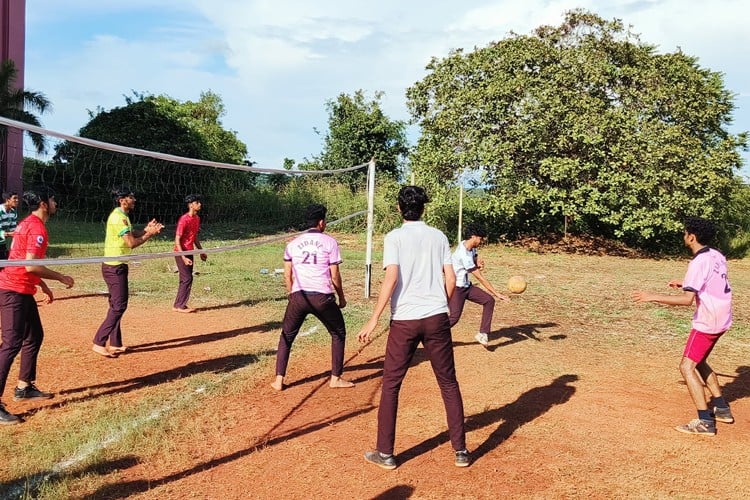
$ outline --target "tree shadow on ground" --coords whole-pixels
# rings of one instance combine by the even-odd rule
[[[40,406],[18,415],[23,418],[27,417],[43,409],[55,409],[71,403],[85,401],[113,394],[122,394],[148,387],[154,386],[199,374],[208,373],[219,374],[231,372],[257,362],[262,356],[269,355],[268,350],[260,353],[231,355],[218,358],[188,363],[187,365],[126,380],[116,381],[61,390],[58,395],[69,396],[49,405]],[[74,395],[78,392],[82,395]]]
[[[91,293],[74,295],[64,296],[55,296],[54,300],[55,302],[75,299],[77,299],[96,297],[107,297],[107,293],[105,292],[103,293]]]
[[[184,347],[197,344],[202,344],[208,342],[219,341],[232,338],[249,333],[265,333],[279,329],[281,327],[281,323],[277,321],[272,321],[257,325],[218,332],[214,332],[164,340],[147,343],[131,345],[128,346],[128,351],[120,356],[127,355],[131,353],[137,353]]]
[[[205,311],[219,310],[247,306],[254,306],[261,303],[285,300],[285,301],[289,298],[285,295],[281,296],[269,297],[265,297],[261,299],[249,299],[227,304],[222,304],[213,306],[197,307],[195,308],[196,312]]]
[[[47,488],[55,483],[60,482],[68,478],[81,478],[92,474],[99,475],[106,475],[112,472],[120,470],[128,469],[138,464],[138,458],[132,455],[129,455],[119,458],[89,465],[81,470],[74,470],[69,472],[63,471],[48,471],[28,476],[12,481],[0,483],[0,490],[1,498],[35,498],[39,492],[40,486],[43,485]]]
[[[314,419],[308,424],[278,435],[272,435],[287,418],[298,411],[325,383],[320,383],[296,405],[262,436],[255,441],[251,446],[227,455],[197,464],[191,468],[156,479],[143,479],[115,484],[104,485],[92,494],[81,497],[85,500],[112,499],[127,498],[135,494],[149,491],[162,485],[171,483],[234,461],[270,447],[320,430],[327,429],[331,426],[371,412],[378,407],[373,403],[380,386],[374,389],[370,396],[369,401],[358,408],[340,411],[328,417]]]
[[[722,392],[727,402],[738,400],[743,398],[750,397],[750,366],[739,366],[736,370],[737,375],[717,374],[720,377],[732,378],[732,380],[722,387]]]
[[[520,395],[518,399],[512,403],[471,416],[466,421],[466,432],[474,431],[501,422],[485,441],[472,451],[472,457],[475,462],[486,454],[496,448],[513,434],[515,430],[539,417],[555,406],[566,403],[573,395],[577,389],[569,384],[579,380],[578,376],[574,374],[566,374],[558,377],[548,385],[534,388]],[[449,441],[449,436],[447,430],[398,454],[397,459],[399,463],[404,463],[437,447]]]

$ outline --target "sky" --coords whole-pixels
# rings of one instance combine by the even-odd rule
[[[299,161],[320,154],[327,125],[326,101],[362,89],[370,99],[378,90],[385,93],[380,105],[391,120],[410,120],[404,91],[427,75],[425,67],[433,57],[444,58],[451,49],[483,47],[512,33],[527,34],[540,25],[560,25],[567,10],[585,8],[607,19],[618,18],[640,35],[642,41],[656,46],[660,52],[682,51],[697,58],[700,66],[723,74],[726,88],[736,94],[734,120],[728,129],[734,133],[750,130],[750,59],[744,51],[750,44],[746,21],[750,16],[750,3],[746,0],[528,0],[380,0],[376,2],[352,0],[26,0],[26,89],[44,92],[53,104],[53,112],[42,117],[44,128],[73,135],[89,121],[89,109],[121,107],[132,93],[165,94],[180,100],[198,100],[202,91],[210,90],[221,96],[227,111],[221,123],[247,145],[250,158],[260,167],[281,168],[286,157]],[[409,142],[416,143],[418,128],[409,127]],[[750,169],[746,164],[742,174],[750,178]],[[750,163],[750,154],[742,153],[746,163]]]

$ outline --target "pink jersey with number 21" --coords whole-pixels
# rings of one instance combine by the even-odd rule
[[[293,284],[292,293],[301,290],[329,294],[335,292],[331,283],[330,265],[342,263],[338,244],[335,239],[316,230],[310,230],[291,241],[286,247],[284,255],[284,260],[292,263]]]

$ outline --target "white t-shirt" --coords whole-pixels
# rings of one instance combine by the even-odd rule
[[[448,312],[447,300],[443,270],[443,266],[451,263],[450,247],[446,236],[440,231],[420,221],[405,221],[402,226],[388,233],[384,239],[383,268],[392,265],[398,265],[398,281],[391,298],[391,319],[396,320],[411,320],[420,319]]]
[[[292,270],[293,278],[292,293],[301,290],[329,294],[334,292],[331,280],[330,265],[340,264],[342,261],[338,244],[334,238],[316,230],[311,230],[291,241],[286,247],[284,255],[284,260],[292,263]]]
[[[451,258],[456,277],[456,286],[463,288],[469,287],[471,284],[469,277],[470,272],[476,269],[476,258],[477,254],[476,249],[470,250],[466,248],[465,243],[462,241],[453,253]]]

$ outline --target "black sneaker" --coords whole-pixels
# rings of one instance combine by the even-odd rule
[[[9,425],[18,424],[20,421],[19,417],[10,413],[6,410],[4,405],[0,401],[0,424],[5,425]]]
[[[53,397],[53,394],[41,391],[32,383],[22,389],[17,387],[15,388],[14,397],[14,401],[27,400],[34,400],[49,399]]]
[[[470,454],[468,450],[464,449],[465,450],[457,451],[455,453],[455,465],[458,467],[468,467],[471,462],[471,458]]]
[[[365,460],[387,470],[394,470],[397,466],[395,459],[393,455],[385,455],[376,450],[372,451],[365,452],[364,456]]]
[[[728,423],[734,423],[734,418],[729,407],[724,408],[714,407],[713,409],[713,413],[717,422]]]

